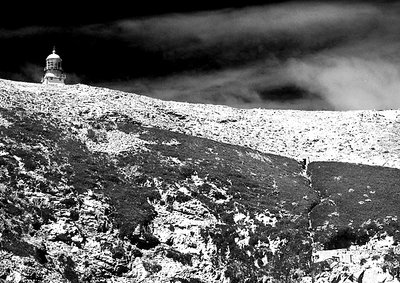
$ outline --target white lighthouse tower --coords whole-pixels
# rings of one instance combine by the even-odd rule
[[[46,59],[46,66],[44,69],[45,73],[42,79],[42,83],[45,84],[64,84],[65,78],[66,80],[66,76],[63,71],[62,66],[62,60],[59,55],[58,56],[55,52],[55,47],[53,47],[52,55],[51,53]]]

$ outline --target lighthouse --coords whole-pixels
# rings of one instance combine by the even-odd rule
[[[64,84],[64,82],[66,78],[66,76],[63,71],[62,66],[62,60],[58,54],[56,54],[55,47],[53,47],[52,55],[51,53],[46,59],[46,66],[44,69],[45,74],[44,75],[42,79],[42,83],[45,84]]]

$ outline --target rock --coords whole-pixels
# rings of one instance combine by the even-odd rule
[[[381,267],[373,266],[370,268],[366,269],[363,275],[362,279],[362,283],[378,283],[389,282],[393,280],[393,276],[391,276],[388,272],[384,272]]]
[[[84,240],[85,239],[78,234],[74,235],[72,238],[71,236],[71,241],[75,243],[76,244],[81,244]]]
[[[11,273],[7,276],[6,281],[6,282],[13,283],[18,283],[22,282],[22,276],[20,272],[16,271],[15,271]]]

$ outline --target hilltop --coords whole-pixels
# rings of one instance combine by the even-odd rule
[[[225,106],[197,104],[159,100],[140,95],[85,85],[45,86],[38,84],[0,80],[1,95],[0,104],[4,107],[22,107],[28,111],[48,113],[71,123],[80,123],[106,114],[118,113],[123,114],[145,125],[247,147],[263,152],[277,154],[300,160],[307,157],[312,161],[334,161],[358,163],[396,168],[400,168],[400,148],[397,142],[400,131],[400,110],[370,111],[314,111],[251,109],[238,109]]]
[[[399,238],[397,228],[400,171],[399,148],[396,142],[400,127],[400,111],[314,112],[252,109],[245,110],[226,107],[161,101],[134,94],[82,85],[52,86],[0,80],[0,199],[0,278],[13,282],[209,282],[261,282],[272,279],[282,282],[298,282],[312,273],[311,250],[317,241],[328,249],[366,243],[374,236],[387,235]],[[369,209],[363,210],[354,206],[361,200]],[[343,163],[347,161],[357,161],[364,165]],[[304,164],[303,158],[311,159],[312,163]]]

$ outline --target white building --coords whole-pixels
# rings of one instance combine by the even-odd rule
[[[63,71],[62,66],[62,60],[59,55],[58,56],[55,52],[55,48],[54,46],[52,53],[46,59],[46,66],[44,69],[45,73],[42,79],[42,83],[45,84],[64,84],[64,82],[66,78],[66,76]]]

